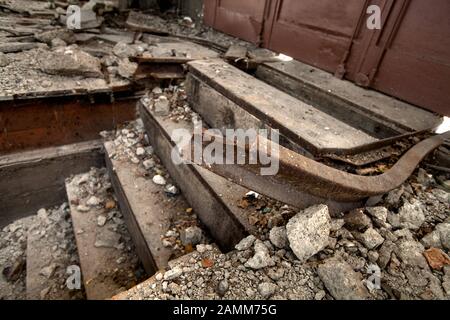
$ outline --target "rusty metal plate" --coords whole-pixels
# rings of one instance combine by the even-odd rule
[[[248,0],[244,1],[240,0],[207,0],[205,3],[205,16],[204,20],[206,24],[224,32],[256,44],[260,43],[264,20],[264,16],[267,0]]]
[[[222,164],[206,163],[203,158],[201,163],[196,163],[238,184],[293,206],[303,206],[305,202],[313,203],[319,199],[341,203],[360,201],[368,197],[384,194],[398,187],[407,180],[422,160],[431,152],[443,144],[446,138],[450,135],[450,131],[445,134],[433,136],[420,142],[409,150],[399,159],[395,165],[381,175],[373,176],[361,176],[349,173],[330,167],[301,155],[281,146],[278,146],[279,153],[270,155],[279,161],[279,169],[277,174],[268,176],[261,175],[261,168],[266,167],[260,163],[254,164]],[[243,148],[236,143],[232,144],[219,135],[212,136],[208,135],[205,139],[194,138],[193,142],[181,150],[182,157],[189,161],[196,159],[195,153],[198,146],[194,141],[202,141],[205,148],[209,141],[216,140],[223,142],[223,152],[224,158],[230,149],[234,150],[234,155],[243,154],[249,159],[251,149],[249,145]],[[259,141],[266,140],[259,136]]]

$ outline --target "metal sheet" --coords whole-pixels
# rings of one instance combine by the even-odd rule
[[[265,28],[264,39],[264,45],[272,50],[289,55],[299,60],[331,72],[335,71],[345,53],[347,47],[364,5],[362,0],[324,0],[320,1],[310,0],[299,1],[295,0],[277,0],[272,2],[268,23]]]

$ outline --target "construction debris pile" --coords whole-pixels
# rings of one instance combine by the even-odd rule
[[[159,186],[168,199],[174,199],[181,197],[179,189],[174,183],[159,159],[154,153],[153,148],[149,142],[141,121],[138,120],[115,132],[102,132],[101,134],[105,140],[114,140],[114,150],[112,156],[112,160],[131,162],[136,168],[136,173],[148,180],[148,183],[152,183]],[[160,235],[162,244],[166,248],[172,250],[172,257],[176,258],[193,251],[198,244],[207,244],[211,242],[210,238],[196,215],[191,208],[185,208],[184,211],[178,212],[176,216],[170,219],[170,225],[165,233]],[[157,88],[153,92],[159,92],[160,98],[164,96],[161,89]]]
[[[0,232],[0,263],[2,274],[0,277],[0,299],[26,299],[26,291],[25,287],[26,275],[26,258],[27,232],[35,217],[27,217],[18,220],[11,224],[3,228]]]
[[[150,299],[154,298],[175,299],[330,299],[448,299],[450,292],[450,260],[448,256],[450,231],[449,208],[449,193],[432,185],[417,183],[417,176],[399,189],[392,192],[374,206],[363,208],[335,217],[330,217],[326,206],[315,206],[297,214],[289,220],[287,224],[274,227],[263,236],[249,236],[236,245],[236,250],[224,255],[199,244],[196,252],[171,265],[170,270],[160,273],[124,294],[119,295],[118,299]],[[372,281],[374,276],[379,276],[379,287]]]

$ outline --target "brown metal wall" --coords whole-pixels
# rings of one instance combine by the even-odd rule
[[[362,86],[370,87],[444,115],[450,115],[450,1],[446,0],[254,0],[205,0],[205,23],[219,30],[254,43],[291,56],[299,60],[353,81]],[[366,8],[372,4],[378,4],[382,9],[383,30],[370,30],[366,28]]]
[[[217,29],[232,35],[256,44],[260,43],[263,28],[265,9],[266,5],[270,0],[205,0],[205,23]]]

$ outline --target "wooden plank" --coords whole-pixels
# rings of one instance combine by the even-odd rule
[[[329,114],[336,118],[346,122],[356,128],[380,139],[384,139],[395,136],[405,132],[403,128],[391,122],[387,122],[357,106],[351,104],[335,96],[332,89],[330,93],[325,87],[322,91],[318,87],[311,86],[302,81],[292,77],[287,76],[273,69],[265,67],[265,65],[260,65],[256,71],[256,76],[265,82],[299,99],[304,101]]]
[[[128,29],[135,31],[144,32],[161,35],[169,35],[166,24],[165,20],[157,16],[153,16],[144,14],[139,12],[131,11],[130,12],[126,21],[126,25]]]
[[[108,220],[104,226],[99,226],[97,220],[98,216],[108,217],[108,210],[103,206],[97,206],[93,207],[86,204],[86,197],[83,198],[79,193],[78,181],[80,180],[80,175],[74,177],[66,182],[67,197],[69,201],[72,220],[78,252],[80,260],[80,266],[87,299],[92,300],[96,300],[107,299],[124,290],[124,285],[128,286],[136,280],[133,272],[134,268],[130,259],[131,252],[123,251],[118,247],[121,240],[128,236],[111,226],[112,222]],[[88,211],[80,211],[78,204],[82,204],[88,208]],[[121,263],[118,259],[124,257],[124,253],[126,256],[125,261]]]
[[[279,129],[281,134],[298,144],[304,146],[312,152],[341,149],[350,149],[378,141],[377,139],[297,99],[257,79],[222,61],[216,60],[201,60],[188,63],[191,72],[202,81],[222,94],[224,98],[229,99],[274,129]]]
[[[139,166],[127,161],[113,159],[112,156],[115,152],[114,142],[106,142],[104,145],[106,162],[110,177],[123,214],[132,238],[136,246],[138,254],[148,274],[152,275],[158,270],[166,267],[173,253],[172,249],[163,246],[161,240],[161,236],[165,235],[169,229],[171,220],[175,218],[179,213],[183,212],[190,207],[183,197],[168,198],[163,191],[160,186],[156,185],[149,179],[143,177],[139,170]]]
[[[172,161],[171,152],[175,144],[170,137],[173,130],[178,129],[193,130],[188,123],[180,122],[176,123],[168,119],[154,115],[151,110],[139,103],[139,111],[151,143],[159,157],[170,174],[182,191],[184,195],[219,246],[224,251],[232,250],[236,244],[249,233],[254,232],[254,227],[249,224],[248,219],[250,211],[236,206],[248,190],[229,181],[207,170],[194,165],[181,164],[176,166]]]
[[[140,63],[166,63],[183,64],[194,60],[193,58],[181,57],[159,57],[140,56],[136,57],[130,57],[130,61]]]

